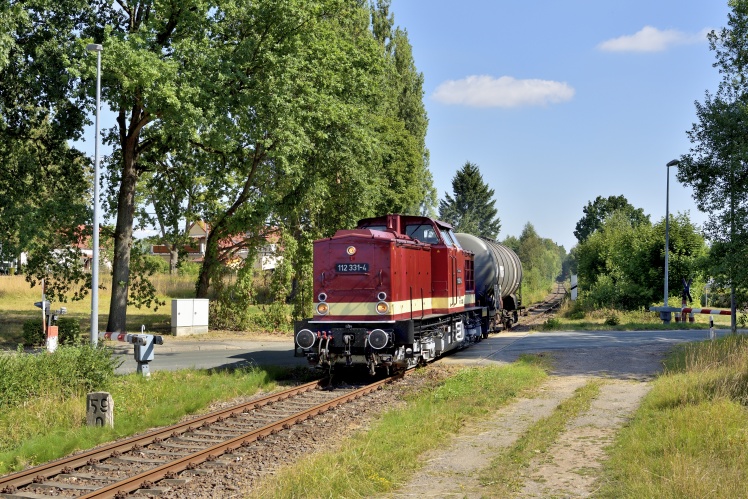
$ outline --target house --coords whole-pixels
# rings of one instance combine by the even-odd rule
[[[83,267],[86,272],[91,272],[91,263],[93,260],[93,236],[88,235],[84,236],[86,227],[82,225],[77,226],[78,242],[72,246],[72,250],[77,250],[79,254],[79,262]],[[101,251],[101,239],[99,239],[99,266],[112,271],[112,262],[107,258],[106,254]],[[53,251],[59,260],[63,260],[68,258],[66,251],[58,249]],[[101,228],[98,232],[101,233]]]
[[[228,266],[237,266],[245,261],[249,253],[249,246],[255,243],[255,239],[252,234],[246,233],[241,235],[233,236],[219,241],[220,259]],[[188,261],[202,263],[205,255],[210,226],[201,220],[191,224],[188,231],[190,242],[184,249],[187,254]],[[282,257],[276,254],[278,238],[276,232],[265,235],[265,244],[257,249],[257,255],[253,264],[255,269],[270,270],[275,268]],[[167,245],[152,245],[150,254],[161,257],[169,263],[171,255]]]

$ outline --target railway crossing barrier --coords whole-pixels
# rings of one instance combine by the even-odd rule
[[[695,322],[693,318],[694,314],[707,314],[711,316],[716,315],[732,315],[731,310],[719,309],[684,307],[650,307],[650,311],[659,313],[663,323],[669,323],[671,319],[672,313],[676,313],[676,323],[682,318],[684,323],[686,320],[686,315],[689,315],[689,322]],[[713,326],[713,318],[710,317],[710,326]]]
[[[35,307],[42,309],[43,317],[42,326],[45,343],[47,350],[51,353],[56,351],[58,344],[58,326],[54,324],[59,318],[59,316],[64,315],[67,313],[66,307],[61,307],[56,310],[51,310],[51,302],[45,299],[34,303]]]
[[[146,377],[150,376],[149,362],[154,359],[154,345],[163,345],[163,340],[162,336],[144,334],[145,326],[141,327],[141,334],[104,332],[99,335],[100,339],[105,339],[134,344],[134,358],[137,363],[137,372]]]

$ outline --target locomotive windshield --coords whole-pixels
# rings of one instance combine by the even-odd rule
[[[425,243],[432,244],[437,244],[440,242],[437,234],[433,226],[429,224],[415,224],[406,226],[406,234],[411,237]]]

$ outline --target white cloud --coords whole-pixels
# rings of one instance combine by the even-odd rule
[[[474,75],[460,80],[449,80],[442,83],[435,90],[433,98],[439,102],[446,104],[463,105],[473,107],[506,107],[535,106],[568,101],[574,96],[575,90],[566,83],[546,80],[532,79],[520,80],[507,76],[496,78],[485,75],[478,76]]]
[[[633,35],[627,35],[605,41],[599,44],[598,48],[603,51],[616,52],[657,52],[664,51],[675,45],[689,44],[702,42],[706,40],[706,34],[711,30],[705,29],[698,33],[694,34],[690,34],[675,30],[660,30],[651,26],[646,26]]]

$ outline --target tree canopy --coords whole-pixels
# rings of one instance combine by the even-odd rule
[[[522,232],[518,238],[513,236],[508,237],[501,243],[514,251],[518,256],[522,264],[523,272],[522,293],[524,302],[544,299],[555,281],[562,273],[562,264],[566,257],[565,249],[548,238],[541,238],[532,224],[528,222],[524,227]]]
[[[82,58],[84,53],[74,32],[86,18],[85,2],[63,1],[53,14],[44,10],[49,2],[37,1],[15,2],[0,8],[0,160],[3,170],[0,180],[0,259],[16,259],[23,251],[28,254],[27,279],[32,282],[42,278],[47,279],[47,293],[51,299],[65,301],[70,290],[79,298],[85,295],[88,281],[79,266],[66,263],[79,261],[79,253],[75,246],[86,238],[85,226],[92,218],[88,208],[90,180],[87,175],[90,162],[81,152],[70,146],[69,142],[80,138],[86,118],[79,80],[67,71],[65,62],[72,57]]]
[[[444,199],[439,202],[439,215],[440,219],[453,225],[457,231],[469,233],[490,239],[496,239],[500,231],[501,225],[493,197],[495,191],[485,183],[477,165],[468,161],[463,166],[452,179],[453,195],[446,193]]]
[[[649,222],[649,216],[644,214],[642,209],[634,208],[622,194],[618,196],[610,196],[606,198],[599,196],[593,201],[588,203],[583,209],[584,216],[577,223],[574,232],[575,236],[579,242],[583,242],[592,234],[600,228],[605,220],[615,212],[622,211],[632,224],[636,225]]]

